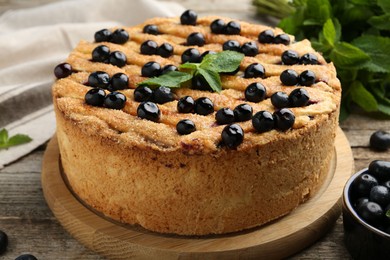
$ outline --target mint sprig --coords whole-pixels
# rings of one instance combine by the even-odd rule
[[[150,78],[138,83],[138,85],[161,86],[165,86],[171,88],[175,88],[183,86],[184,83],[190,80],[197,75],[201,75],[215,92],[220,92],[222,89],[222,85],[219,73],[231,72],[236,70],[244,57],[244,54],[233,51],[223,51],[216,54],[209,54],[204,57],[200,63],[184,63],[179,66],[179,71],[172,71],[157,77]]]
[[[289,10],[289,14],[284,15],[278,26],[288,33],[295,35],[297,40],[310,39],[314,48],[323,54],[326,60],[334,63],[343,88],[341,118],[345,118],[353,108],[352,104],[356,104],[364,110],[370,112],[380,112],[385,115],[390,116],[390,7],[390,0],[343,0],[275,0],[278,4],[276,10]],[[269,7],[267,0],[253,0],[254,5],[262,7]],[[263,8],[258,8],[258,12],[262,12]]]
[[[6,149],[13,146],[19,145],[30,142],[32,140],[29,136],[21,134],[17,134],[10,137],[9,138],[8,132],[4,127],[1,131],[0,129],[0,150],[2,149]]]

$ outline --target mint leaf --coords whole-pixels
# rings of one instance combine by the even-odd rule
[[[176,71],[171,71],[167,73],[157,77],[153,77],[145,80],[139,83],[138,84],[138,85],[142,85],[146,84],[147,85],[151,85],[164,86],[172,88],[180,87],[180,84],[185,82],[191,79],[193,75],[184,72]]]
[[[22,134],[17,134],[8,139],[8,146],[14,146],[30,142],[32,140],[29,136]]]
[[[372,25],[374,27],[380,30],[390,30],[390,14],[386,14],[384,15],[376,16],[372,16],[372,17],[368,19],[368,23]]]
[[[344,68],[359,67],[366,63],[370,58],[367,54],[362,51],[362,50],[355,46],[346,42],[339,42],[334,45],[334,49],[332,51],[329,56],[336,66],[337,67]]]
[[[197,63],[191,63],[187,62],[185,63],[181,65],[180,64],[180,68],[185,69],[187,69],[195,71],[199,66],[199,64]]]
[[[332,19],[328,19],[325,23],[323,27],[323,31],[322,31],[324,38],[326,41],[330,46],[334,46],[335,40],[336,42],[336,30],[334,25],[332,21]]]
[[[366,111],[370,112],[375,111],[378,109],[378,104],[375,98],[363,85],[360,81],[354,81],[350,86],[350,92],[352,100],[356,103]]]
[[[388,14],[390,13],[390,1],[386,0],[377,0],[378,7],[379,5],[383,11]]]
[[[386,216],[386,217],[390,218],[390,208],[388,211],[387,209]]]
[[[32,140],[29,136],[21,134],[17,134],[9,138],[8,133],[8,132],[4,127],[0,132],[0,149],[5,149],[14,146],[30,142]]]
[[[198,70],[198,73],[202,75],[214,91],[219,93],[222,89],[220,77],[218,73],[218,72],[212,70],[206,69],[204,69],[200,67]]]
[[[369,35],[365,35],[355,39],[352,43],[353,44],[365,52],[371,59],[370,63],[365,63],[363,67],[370,71],[375,72],[390,73],[390,38],[386,37],[375,36]]]
[[[220,73],[225,72],[231,72],[237,69],[239,66],[241,62],[244,57],[244,54],[237,52],[227,50],[229,51],[218,52],[220,53],[214,54],[209,54],[204,57],[199,67],[203,69],[210,70]]]

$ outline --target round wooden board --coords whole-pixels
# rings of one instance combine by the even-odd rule
[[[352,173],[353,169],[353,157],[348,141],[341,129],[338,129],[335,144],[335,154],[327,180],[316,196],[300,206],[290,214],[265,226],[247,231],[227,235],[200,237],[190,237],[170,235],[163,235],[127,225],[122,225],[111,221],[97,214],[86,207],[73,195],[66,185],[61,175],[58,146],[56,136],[52,138],[44,155],[42,173],[42,186],[45,198],[51,210],[59,221],[72,236],[91,249],[111,259],[207,259],[254,259],[265,258],[272,259],[288,257],[313,243],[329,230],[342,212],[340,200],[344,185]]]

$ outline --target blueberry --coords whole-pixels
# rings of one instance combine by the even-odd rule
[[[111,38],[111,42],[118,44],[122,44],[126,43],[129,39],[129,35],[128,32],[123,29],[117,29],[112,33]]]
[[[257,82],[252,82],[254,83],[249,84],[245,90],[245,98],[247,101],[254,102],[259,102],[265,99],[266,97],[266,88],[261,83]]]
[[[287,86],[292,86],[297,85],[299,80],[299,76],[297,72],[296,71],[291,69],[286,69],[288,70],[284,70],[280,75],[280,79],[282,83],[283,84]]]
[[[34,255],[28,254],[25,254],[21,255],[14,259],[17,260],[38,260]]]
[[[369,165],[368,170],[369,174],[370,174],[375,177],[378,181],[383,181],[390,180],[390,161],[377,160],[373,160]]]
[[[236,106],[233,111],[234,111],[235,121],[240,122],[246,121],[251,119],[252,118],[253,110],[251,106],[247,104],[241,104],[237,106]]]
[[[296,51],[292,50],[287,50],[282,53],[281,59],[283,63],[283,64],[288,65],[292,65],[296,64],[300,62],[300,58],[298,53]]]
[[[363,204],[359,207],[356,210],[359,216],[366,221],[371,224],[377,224],[382,218],[384,214],[384,212],[381,206],[378,204],[374,202],[368,202],[364,204]]]
[[[108,61],[110,53],[110,48],[104,45],[98,45],[92,52],[92,61],[97,62],[101,62],[105,63]]]
[[[152,55],[156,54],[158,46],[158,45],[155,41],[151,40],[148,40],[144,42],[140,45],[140,50],[141,54],[148,55]]]
[[[273,115],[270,112],[266,111],[258,111],[252,118],[252,124],[255,130],[260,133],[266,132],[271,130],[275,128],[275,124]]]
[[[228,147],[228,148],[233,149],[237,148],[243,141],[244,137],[244,133],[242,128],[237,124],[230,124],[232,125],[227,125],[223,130],[221,135],[223,143]]]
[[[290,100],[288,95],[284,92],[279,91],[272,94],[271,99],[271,103],[272,103],[274,107],[279,108],[284,108],[289,107],[290,103]]]
[[[196,114],[203,115],[208,115],[214,112],[214,107],[213,103],[209,98],[205,97],[200,97],[202,98],[198,98],[195,102],[194,111]]]
[[[4,253],[7,249],[8,245],[8,237],[6,233],[0,230],[0,255]]]
[[[112,32],[107,29],[103,29],[98,31],[94,34],[94,35],[95,42],[110,42],[111,40],[111,38]]]
[[[309,65],[317,65],[318,63],[318,59],[316,55],[311,53],[307,53],[303,55],[302,56],[300,59],[300,64]]]
[[[129,83],[129,79],[127,75],[123,73],[117,73],[112,76],[110,81],[111,83],[111,89],[115,91],[116,90],[120,90],[128,88]]]
[[[314,72],[310,70],[304,70],[299,76],[299,84],[303,86],[310,86],[315,83],[316,79],[316,76]]]
[[[73,71],[72,70],[72,66],[68,63],[60,63],[62,64],[58,64],[54,69],[54,74],[58,79],[63,78],[65,78],[71,75]]]
[[[264,78],[265,76],[265,69],[262,64],[256,63],[252,63],[246,68],[244,74],[244,78],[258,78],[256,77]]]
[[[257,55],[259,52],[257,44],[255,42],[251,41],[252,42],[247,42],[242,45],[241,47],[241,51],[245,56],[249,56],[253,57]]]
[[[143,33],[155,35],[158,35],[159,33],[159,31],[157,25],[151,24],[147,24],[149,25],[145,25],[143,29]]]
[[[92,87],[107,89],[110,83],[110,77],[108,73],[101,71],[97,71],[91,73],[88,78],[88,85]]]
[[[377,185],[377,186],[372,187],[370,191],[370,195],[369,197],[370,201],[375,202],[377,203],[383,207],[387,206],[390,202],[390,190],[385,186],[381,185]]]
[[[371,175],[367,173],[362,173],[364,174],[359,175],[353,182],[351,186],[351,192],[357,196],[358,197],[369,197],[370,192],[371,188],[379,184],[376,178]]]
[[[389,149],[390,147],[390,133],[385,131],[379,130],[380,131],[375,131],[370,137],[370,148],[371,148],[378,151],[385,151]]]
[[[268,29],[269,30],[265,30],[261,32],[258,36],[258,41],[261,43],[267,43],[269,44],[274,42],[274,38],[275,38],[274,34],[272,30]]]
[[[163,104],[174,100],[174,95],[169,87],[161,86],[154,90],[153,99],[153,101],[159,104]]]
[[[109,63],[115,66],[122,67],[126,65],[127,59],[124,53],[119,51],[115,51],[111,53],[109,57]]]
[[[157,50],[157,54],[162,57],[167,58],[173,55],[173,52],[174,50],[172,45],[168,43],[164,43],[160,45]]]
[[[193,89],[209,91],[213,91],[212,90],[209,84],[204,78],[202,75],[199,74],[192,77],[191,82],[191,88]]]
[[[195,131],[196,131],[196,127],[193,121],[192,121],[188,119],[184,119],[182,120],[181,120],[177,123],[176,128],[177,132],[181,135],[187,135]]]
[[[280,44],[289,45],[290,43],[290,37],[286,34],[280,34],[276,36],[275,35],[274,42],[276,44]]]
[[[142,102],[151,100],[153,96],[153,90],[151,89],[147,86],[141,85],[142,86],[138,86],[134,91],[134,100],[138,102]]]
[[[225,30],[226,26],[224,21],[220,19],[218,19],[214,20],[210,25],[210,28],[212,32],[212,33],[217,34],[223,34]]]
[[[139,105],[137,109],[137,113],[138,117],[152,121],[157,122],[161,119],[160,118],[161,113],[158,106],[154,103],[149,101],[145,102],[143,102]]]
[[[104,90],[100,88],[93,88],[88,91],[85,96],[85,102],[90,105],[95,106],[103,106],[106,95]]]
[[[188,34],[187,41],[187,45],[192,45],[203,46],[205,44],[205,40],[204,35],[198,32],[194,32],[189,35]]]
[[[150,61],[143,65],[142,69],[141,70],[141,75],[144,77],[156,77],[160,75],[161,73],[161,68],[160,64],[156,62]]]
[[[217,124],[222,125],[226,124],[230,124],[234,122],[235,122],[235,118],[234,111],[229,108],[220,108],[216,113],[215,117]]]
[[[193,111],[195,103],[194,99],[190,96],[185,96],[181,98],[178,101],[177,105],[177,109],[179,113],[190,113]]]
[[[235,40],[229,40],[223,43],[223,50],[225,51],[227,50],[239,52],[241,51],[241,48],[239,42]]]
[[[277,111],[273,114],[275,122],[275,128],[282,131],[285,131],[291,128],[294,124],[295,120],[295,116],[292,111],[286,108],[283,108]]]
[[[366,197],[362,197],[358,199],[354,202],[354,204],[353,205],[355,209],[359,208],[360,207],[364,204],[368,203],[369,201],[370,200]]]
[[[182,53],[181,58],[182,63],[190,62],[192,63],[196,63],[200,62],[200,58],[201,56],[199,50],[198,50],[194,48],[189,48]]]
[[[165,65],[162,69],[161,74],[165,74],[172,71],[178,71],[178,69],[175,65],[169,64],[167,65]]]
[[[384,181],[383,186],[384,186],[388,188],[389,190],[390,188],[390,180],[389,180],[385,182]]]
[[[295,89],[290,93],[289,98],[290,107],[301,107],[306,106],[309,102],[310,99],[309,94],[304,88],[297,88],[299,89]]]
[[[184,11],[180,17],[180,20],[182,25],[196,25],[197,17],[197,13],[191,10],[186,10],[185,13]]]
[[[115,91],[106,95],[104,102],[104,107],[112,109],[123,109],[126,103],[126,96],[119,92]]]
[[[234,21],[231,21],[227,23],[225,28],[224,33],[228,35],[236,35],[240,34],[241,30],[241,27],[239,23]]]

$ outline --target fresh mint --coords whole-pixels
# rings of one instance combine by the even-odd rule
[[[390,218],[390,208],[388,211],[387,209],[386,216],[386,217]]]
[[[209,54],[204,57],[200,63],[184,63],[179,66],[179,71],[172,71],[157,77],[153,77],[138,83],[138,85],[163,86],[174,88],[181,87],[186,82],[190,80],[197,75],[201,75],[215,92],[220,92],[222,89],[221,79],[219,73],[230,72],[235,71],[239,66],[244,56],[244,54],[233,51],[224,51],[214,54]]]
[[[307,39],[311,40],[313,47],[322,54],[328,62],[333,62],[337,70],[338,77],[342,84],[343,89],[341,117],[345,118],[353,108],[352,104],[356,104],[364,110],[370,112],[380,112],[390,117],[390,0],[384,0],[274,0],[275,9],[269,13],[280,10],[284,15],[278,26],[288,33],[295,35],[297,40]],[[270,6],[267,0],[252,0],[259,13],[264,14],[263,9]]]
[[[8,132],[4,127],[1,131],[0,129],[0,150],[2,149],[6,149],[13,146],[19,145],[30,142],[32,140],[29,136],[21,134],[17,134],[10,137],[9,138]]]

